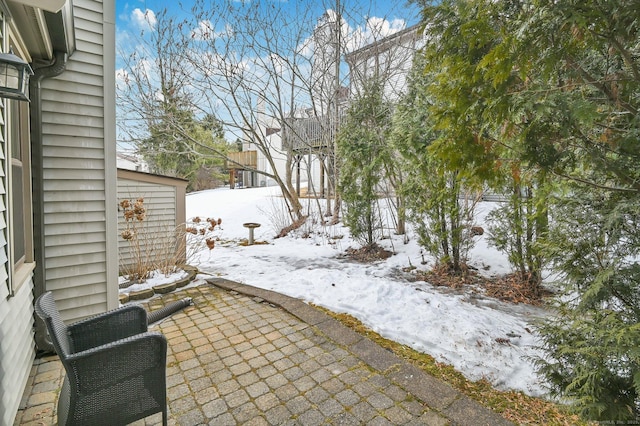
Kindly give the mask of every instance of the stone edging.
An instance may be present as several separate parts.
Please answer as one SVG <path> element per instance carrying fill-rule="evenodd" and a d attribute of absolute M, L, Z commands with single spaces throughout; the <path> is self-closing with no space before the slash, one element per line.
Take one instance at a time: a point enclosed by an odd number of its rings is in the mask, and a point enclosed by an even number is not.
<path fill-rule="evenodd" d="M 171 283 L 157 285 L 147 289 L 119 294 L 119 300 L 121 304 L 124 304 L 134 300 L 142 300 L 147 299 L 157 294 L 166 294 L 174 291 L 177 289 L 184 287 L 194 280 L 198 272 L 197 268 L 187 265 L 185 265 L 180 268 L 187 272 L 187 277 Z"/>
<path fill-rule="evenodd" d="M 482 425 L 501 426 L 514 425 L 510 421 L 459 392 L 450 385 L 435 378 L 380 346 L 368 338 L 348 328 L 338 321 L 317 309 L 298 299 L 268 290 L 258 288 L 221 278 L 213 278 L 205 280 L 210 284 L 228 291 L 233 291 L 252 298 L 258 302 L 264 301 L 282 308 L 306 323 L 316 328 L 335 342 L 347 348 L 364 362 L 377 371 L 383 372 L 387 377 L 422 401 L 428 406 L 459 425 L 478 426 Z"/>

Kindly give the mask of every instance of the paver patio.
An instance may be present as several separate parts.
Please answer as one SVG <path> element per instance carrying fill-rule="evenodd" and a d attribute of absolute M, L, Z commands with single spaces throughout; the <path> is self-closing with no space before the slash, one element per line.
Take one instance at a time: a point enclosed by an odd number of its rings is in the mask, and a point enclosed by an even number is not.
<path fill-rule="evenodd" d="M 170 425 L 354 425 L 507 425 L 511 423 L 461 394 L 448 385 L 428 375 L 311 306 L 287 296 L 222 279 L 211 279 L 208 284 L 179 291 L 152 300 L 145 308 L 155 310 L 170 302 L 187 297 L 193 298 L 194 304 L 151 326 L 165 334 L 168 340 L 167 385 Z M 55 425 L 55 406 L 64 371 L 56 355 L 36 359 L 15 425 Z M 138 422 L 134 425 L 161 425 L 159 414 Z"/>

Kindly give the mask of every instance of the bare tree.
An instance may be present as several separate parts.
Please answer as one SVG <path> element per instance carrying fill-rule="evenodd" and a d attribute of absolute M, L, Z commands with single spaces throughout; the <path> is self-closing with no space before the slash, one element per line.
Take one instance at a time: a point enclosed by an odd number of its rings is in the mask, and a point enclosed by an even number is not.
<path fill-rule="evenodd" d="M 203 164 L 203 168 L 207 168 L 207 163 L 199 158 L 222 159 L 228 150 L 223 140 L 222 127 L 214 114 L 197 114 L 193 106 L 201 102 L 201 95 L 191 89 L 189 70 L 181 62 L 186 44 L 181 32 L 181 25 L 164 11 L 156 15 L 148 11 L 146 17 L 148 25 L 140 34 L 132 53 L 126 54 L 121 51 L 120 57 L 125 66 L 118 73 L 116 96 L 117 104 L 119 150 L 133 151 L 145 158 L 172 159 L 177 164 Z M 153 170 L 173 175 L 180 171 L 167 169 Z"/>
<path fill-rule="evenodd" d="M 336 196 L 335 183 L 336 170 L 331 161 L 325 165 L 324 158 L 333 158 L 333 142 L 338 122 L 340 100 L 345 98 L 344 87 L 348 85 L 346 66 L 341 60 L 349 45 L 354 45 L 354 28 L 349 27 L 346 20 L 357 16 L 357 22 L 370 15 L 370 2 L 348 11 L 336 0 L 320 5 L 315 2 L 214 2 L 196 0 L 187 19 L 179 22 L 163 15 L 162 25 L 159 19 L 153 35 L 136 55 L 130 56 L 127 66 L 130 90 L 118 99 L 127 104 L 127 129 L 134 129 L 132 123 L 148 123 L 150 115 L 167 112 L 155 109 L 158 98 L 166 99 L 165 90 L 178 91 L 180 100 L 189 103 L 188 108 L 197 115 L 214 114 L 232 138 L 241 140 L 245 146 L 258 151 L 267 165 L 253 170 L 278 183 L 289 207 L 292 221 L 299 221 L 306 216 L 298 195 L 299 187 L 294 186 L 294 171 L 303 158 L 322 157 L 320 168 L 327 177 L 328 195 Z M 301 119 L 315 120 L 327 146 L 318 145 L 308 133 L 309 126 L 299 126 Z M 191 138 L 176 121 L 176 132 L 187 139 Z M 329 29 L 329 40 L 318 39 L 318 34 L 325 34 L 323 26 Z M 368 30 L 367 25 L 355 29 L 355 33 L 362 34 Z M 332 212 L 336 221 L 339 205 L 336 201 Z M 327 212 L 332 209 L 328 201 Z M 148 51 L 148 57 L 140 57 Z"/>

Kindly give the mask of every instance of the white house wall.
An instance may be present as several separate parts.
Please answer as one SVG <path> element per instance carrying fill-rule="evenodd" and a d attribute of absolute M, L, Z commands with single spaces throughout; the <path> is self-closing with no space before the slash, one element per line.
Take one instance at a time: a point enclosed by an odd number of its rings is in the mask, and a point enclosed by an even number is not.
<path fill-rule="evenodd" d="M 274 174 L 278 174 L 283 180 L 286 175 L 286 153 L 282 148 L 282 143 L 280 133 L 277 133 L 266 137 L 267 144 L 270 148 L 270 154 L 275 165 L 275 173 L 269 162 L 262 152 L 258 152 L 258 169 Z M 263 175 L 259 175 L 257 178 L 259 186 L 272 186 L 277 184 L 274 180 Z"/>
<path fill-rule="evenodd" d="M 44 206 L 45 285 L 47 290 L 53 290 L 66 320 L 73 320 L 106 310 L 117 305 L 117 229 L 115 201 L 116 197 L 114 72 L 115 66 L 115 3 L 97 0 L 73 0 L 73 9 L 77 51 L 69 58 L 65 72 L 58 77 L 41 80 L 44 166 L 43 170 Z M 5 266 L 0 269 L 0 426 L 12 425 L 35 357 L 33 322 L 33 282 L 31 276 L 11 277 L 7 276 L 6 207 L 6 161 L 0 151 L 0 263 Z M 15 293 L 9 296 L 8 279 Z M 108 290 L 107 283 L 113 282 L 115 287 Z"/>
<path fill-rule="evenodd" d="M 417 31 L 419 27 L 415 26 L 364 47 L 347 55 L 347 61 L 350 66 L 350 87 L 353 97 L 361 94 L 365 82 L 373 77 L 382 78 L 384 83 L 383 92 L 385 97 L 388 101 L 395 102 L 403 95 L 407 87 L 407 77 L 411 69 L 415 52 L 424 45 L 424 40 Z"/>
<path fill-rule="evenodd" d="M 64 320 L 71 321 L 104 311 L 117 305 L 117 230 L 114 99 L 113 81 L 115 49 L 113 40 L 115 11 L 113 2 L 86 0 L 74 0 L 73 5 L 76 42 L 76 50 L 68 61 L 66 69 L 60 76 L 42 81 L 44 208 L 45 281 L 46 289 L 53 291 Z"/>
<path fill-rule="evenodd" d="M 275 165 L 275 170 L 262 152 L 258 150 L 257 161 L 257 170 L 271 174 L 278 174 L 284 181 L 286 174 L 286 159 L 287 155 L 282 146 L 282 140 L 281 136 L 282 132 L 279 132 L 266 137 L 266 144 L 269 148 L 269 152 Z M 300 181 L 302 186 L 309 185 L 309 190 L 321 193 L 320 183 L 321 165 L 317 155 L 313 154 L 311 155 L 304 155 L 300 165 Z M 256 184 L 259 186 L 272 186 L 277 185 L 276 181 L 259 173 Z M 292 163 L 292 184 L 296 184 L 297 173 L 295 164 Z M 244 150 L 251 150 L 256 148 L 251 144 L 246 144 Z"/>
<path fill-rule="evenodd" d="M 275 170 L 262 151 L 258 149 L 254 143 L 250 142 L 243 143 L 242 151 L 257 151 L 257 162 L 256 167 L 259 172 L 280 176 L 283 181 L 286 175 L 286 151 L 282 148 L 281 131 L 264 137 L 263 145 L 268 151 L 272 159 L 275 166 Z M 267 127 L 273 127 L 280 124 L 276 120 L 272 120 L 262 114 L 257 117 L 259 117 L 257 134 L 266 135 L 266 131 Z M 255 186 L 273 186 L 277 184 L 275 180 L 260 173 L 257 173 Z M 243 180 L 245 186 L 249 186 L 250 178 L 252 172 L 243 171 Z"/>

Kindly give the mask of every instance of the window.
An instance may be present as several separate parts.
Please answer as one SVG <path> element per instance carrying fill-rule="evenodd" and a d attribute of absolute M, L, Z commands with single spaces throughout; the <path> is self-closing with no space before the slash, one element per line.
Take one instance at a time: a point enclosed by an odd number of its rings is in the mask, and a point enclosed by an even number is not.
<path fill-rule="evenodd" d="M 6 139 L 6 179 L 7 224 L 8 251 L 9 295 L 13 294 L 23 282 L 27 282 L 34 266 L 33 243 L 33 221 L 32 217 L 30 132 L 29 125 L 29 103 L 16 100 L 4 99 L 4 135 Z M 17 46 L 12 46 L 14 53 L 20 56 Z"/>
<path fill-rule="evenodd" d="M 15 271 L 25 264 L 33 261 L 31 238 L 32 233 L 31 204 L 30 161 L 28 117 L 29 103 L 15 100 L 6 100 L 8 115 L 11 169 L 10 175 L 11 221 L 12 234 L 11 239 L 11 257 Z"/>

